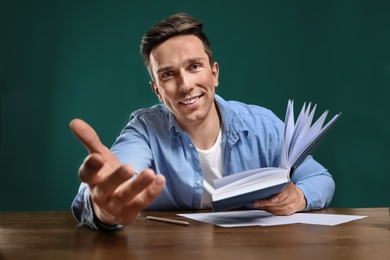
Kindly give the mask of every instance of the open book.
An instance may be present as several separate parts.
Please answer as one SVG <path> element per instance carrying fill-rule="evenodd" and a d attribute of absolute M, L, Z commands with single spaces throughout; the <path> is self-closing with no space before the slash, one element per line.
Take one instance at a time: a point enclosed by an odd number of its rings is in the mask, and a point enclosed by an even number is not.
<path fill-rule="evenodd" d="M 286 113 L 284 135 L 282 147 L 281 161 L 279 167 L 268 167 L 255 169 L 234 174 L 214 180 L 215 190 L 212 195 L 212 204 L 214 211 L 221 211 L 240 207 L 259 199 L 268 198 L 283 191 L 290 181 L 290 178 L 294 171 L 318 145 L 340 114 L 335 115 L 324 127 L 324 124 L 328 111 L 326 111 L 312 124 L 313 119 L 316 108 L 315 104 L 312 110 L 310 102 L 306 107 L 305 103 L 296 121 L 294 119 L 293 101 L 289 100 Z"/>

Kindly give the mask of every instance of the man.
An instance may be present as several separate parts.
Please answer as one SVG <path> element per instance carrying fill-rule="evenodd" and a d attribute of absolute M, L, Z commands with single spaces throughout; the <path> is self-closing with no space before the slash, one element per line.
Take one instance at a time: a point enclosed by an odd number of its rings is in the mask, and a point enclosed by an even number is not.
<path fill-rule="evenodd" d="M 80 119 L 73 120 L 70 125 L 72 130 L 90 152 L 79 169 L 79 176 L 82 182 L 78 193 L 72 205 L 73 213 L 77 220 L 93 228 L 106 230 L 115 229 L 134 222 L 142 210 L 198 209 L 211 207 L 212 181 L 217 178 L 250 169 L 279 165 L 283 130 L 283 122 L 267 109 L 234 101 L 226 101 L 214 93 L 218 85 L 219 69 L 218 63 L 214 62 L 209 41 L 202 31 L 202 23 L 185 14 L 178 13 L 157 24 L 144 35 L 141 46 L 141 53 L 151 78 L 150 84 L 158 99 L 163 103 L 147 109 L 138 110 L 130 116 L 130 120 L 110 150 L 102 144 L 94 130 Z M 330 204 L 334 191 L 334 182 L 327 170 L 309 156 L 295 172 L 291 183 L 281 193 L 270 198 L 254 201 L 252 206 L 279 215 L 288 215 L 300 211 L 323 208 Z"/>

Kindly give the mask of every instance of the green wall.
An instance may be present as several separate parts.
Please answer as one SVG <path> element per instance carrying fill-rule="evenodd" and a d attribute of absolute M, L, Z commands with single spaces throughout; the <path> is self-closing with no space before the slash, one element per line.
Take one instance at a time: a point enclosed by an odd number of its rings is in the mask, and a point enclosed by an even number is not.
<path fill-rule="evenodd" d="M 336 192 L 331 207 L 367 207 L 390 206 L 389 135 L 390 120 L 388 107 L 390 94 L 390 2 L 385 0 L 345 1 L 224 1 L 127 1 L 9 1 L 0 3 L 1 40 L 0 45 L 1 126 L 0 139 L 0 211 L 68 210 L 79 185 L 77 170 L 87 152 L 68 129 L 69 121 L 76 117 L 83 118 L 95 128 L 107 146 L 111 145 L 126 122 L 131 111 L 159 102 L 148 85 L 148 75 L 139 53 L 139 44 L 143 33 L 156 22 L 169 15 L 180 11 L 187 12 L 206 22 L 205 29 L 211 40 L 215 57 L 221 66 L 220 85 L 216 92 L 227 99 L 234 99 L 267 107 L 283 118 L 288 98 L 294 99 L 297 106 L 308 100 L 317 103 L 320 111 L 329 109 L 331 115 L 342 111 L 341 118 L 314 154 L 315 158 L 328 168 L 336 182 Z"/>

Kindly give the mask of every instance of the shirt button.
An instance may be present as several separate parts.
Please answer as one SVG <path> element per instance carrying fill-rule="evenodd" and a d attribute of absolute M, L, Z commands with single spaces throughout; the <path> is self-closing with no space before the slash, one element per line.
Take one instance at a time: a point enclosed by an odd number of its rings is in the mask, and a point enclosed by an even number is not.
<path fill-rule="evenodd" d="M 196 180 L 195 184 L 196 182 L 196 185 L 200 185 L 201 181 L 200 180 Z"/>
<path fill-rule="evenodd" d="M 192 142 L 191 144 L 190 142 L 189 147 L 191 147 L 192 149 L 193 145 Z"/>

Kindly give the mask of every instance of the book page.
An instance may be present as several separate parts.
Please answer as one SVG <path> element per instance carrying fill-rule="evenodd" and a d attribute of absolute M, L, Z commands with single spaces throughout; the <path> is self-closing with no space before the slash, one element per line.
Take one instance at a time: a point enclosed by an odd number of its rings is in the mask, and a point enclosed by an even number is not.
<path fill-rule="evenodd" d="M 314 149 L 318 146 L 322 139 L 323 139 L 330 128 L 334 123 L 339 116 L 341 114 L 337 114 L 322 128 L 320 132 L 319 132 L 313 137 L 311 137 L 312 141 L 307 143 L 302 149 L 299 153 L 295 154 L 293 159 L 291 159 L 292 163 L 292 166 L 299 166 L 306 157 L 310 154 L 311 154 Z"/>
<path fill-rule="evenodd" d="M 242 180 L 248 177 L 252 176 L 256 174 L 260 174 L 262 172 L 269 171 L 267 170 L 274 169 L 272 167 L 268 167 L 266 168 L 259 168 L 241 172 L 233 174 L 214 180 L 214 183 L 215 189 L 218 189 L 229 184 Z M 274 167 L 275 170 L 277 167 Z"/>
<path fill-rule="evenodd" d="M 281 158 L 280 167 L 283 168 L 289 169 L 290 167 L 288 161 L 288 155 L 289 145 L 291 142 L 291 137 L 294 130 L 295 125 L 294 118 L 293 101 L 289 99 L 286 112 L 285 122 L 284 133 L 284 137 L 282 145 L 282 151 Z"/>
<path fill-rule="evenodd" d="M 311 102 L 306 107 L 306 102 L 303 106 L 295 124 L 294 119 L 293 101 L 289 100 L 286 114 L 285 125 L 285 132 L 281 158 L 280 167 L 289 169 L 293 167 L 298 167 L 300 164 L 316 147 L 330 127 L 336 120 L 340 114 L 335 115 L 323 128 L 323 125 L 328 114 L 327 110 L 312 124 L 317 104 L 311 110 Z"/>

